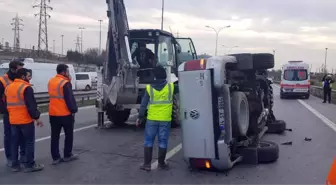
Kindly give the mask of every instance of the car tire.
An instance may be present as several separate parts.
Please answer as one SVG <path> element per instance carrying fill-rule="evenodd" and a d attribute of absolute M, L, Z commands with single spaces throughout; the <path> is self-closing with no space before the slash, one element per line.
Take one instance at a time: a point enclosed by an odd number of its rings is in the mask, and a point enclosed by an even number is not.
<path fill-rule="evenodd" d="M 253 54 L 253 68 L 257 70 L 264 69 L 269 69 L 274 68 L 274 55 L 269 53 L 259 53 L 257 54 Z"/>
<path fill-rule="evenodd" d="M 276 134 L 281 134 L 285 132 L 286 128 L 286 122 L 282 120 L 277 120 L 273 122 L 272 122 L 267 125 L 268 128 L 267 133 Z"/>
<path fill-rule="evenodd" d="M 278 144 L 268 141 L 259 141 L 257 149 L 258 163 L 271 163 L 276 161 L 279 157 L 279 148 Z"/>
<path fill-rule="evenodd" d="M 232 93 L 231 102 L 231 109 L 232 129 L 232 136 L 235 138 L 241 136 L 246 136 L 247 133 L 249 128 L 249 117 L 250 115 L 249 110 L 249 106 L 248 101 L 246 95 L 242 92 L 234 92 Z"/>
<path fill-rule="evenodd" d="M 175 94 L 173 97 L 173 106 L 172 115 L 171 128 L 178 128 L 180 126 L 179 111 L 179 94 Z"/>

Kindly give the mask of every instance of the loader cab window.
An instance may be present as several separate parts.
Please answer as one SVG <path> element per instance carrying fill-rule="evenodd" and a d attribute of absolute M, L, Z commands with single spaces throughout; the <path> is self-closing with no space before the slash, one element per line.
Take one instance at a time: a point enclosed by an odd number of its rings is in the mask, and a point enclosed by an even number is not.
<path fill-rule="evenodd" d="M 158 64 L 162 65 L 163 66 L 174 66 L 175 62 L 175 60 L 174 55 L 175 57 L 174 49 L 171 37 L 163 36 L 159 36 L 158 51 Z"/>
<path fill-rule="evenodd" d="M 142 68 L 153 68 L 151 67 L 155 66 L 155 47 L 154 43 L 147 43 L 144 41 L 136 41 L 138 42 L 133 42 L 131 46 L 132 59 L 135 59 L 139 64 L 141 69 Z"/>

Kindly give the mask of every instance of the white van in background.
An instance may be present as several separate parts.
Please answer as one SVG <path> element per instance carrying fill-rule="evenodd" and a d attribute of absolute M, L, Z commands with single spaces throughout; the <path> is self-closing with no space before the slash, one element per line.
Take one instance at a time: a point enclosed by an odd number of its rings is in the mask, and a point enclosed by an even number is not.
<path fill-rule="evenodd" d="M 76 90 L 91 90 L 92 88 L 92 83 L 93 85 L 92 79 L 90 75 L 91 74 L 89 74 L 85 72 L 80 72 L 75 74 L 76 78 Z"/>
<path fill-rule="evenodd" d="M 310 69 L 308 64 L 303 62 L 304 61 L 289 61 L 288 63 L 283 65 L 282 70 L 280 88 L 280 98 L 282 99 L 291 96 L 300 96 L 306 98 L 304 99 L 309 99 L 310 95 Z"/>
<path fill-rule="evenodd" d="M 27 63 L 25 59 L 24 64 L 24 68 L 31 69 L 32 71 L 32 80 L 29 82 L 31 83 L 35 93 L 44 93 L 48 92 L 48 84 L 49 80 L 57 74 L 56 69 L 56 68 L 58 64 L 46 63 L 34 63 L 34 62 L 30 60 L 29 59 Z M 73 84 L 72 86 L 73 90 L 75 89 L 75 85 L 76 81 L 75 77 L 75 73 L 73 65 L 69 64 L 66 64 L 69 66 L 69 70 L 70 74 L 72 77 L 71 83 Z M 9 63 L 4 63 L 0 65 L 0 76 L 2 76 L 8 71 L 9 67 Z"/>

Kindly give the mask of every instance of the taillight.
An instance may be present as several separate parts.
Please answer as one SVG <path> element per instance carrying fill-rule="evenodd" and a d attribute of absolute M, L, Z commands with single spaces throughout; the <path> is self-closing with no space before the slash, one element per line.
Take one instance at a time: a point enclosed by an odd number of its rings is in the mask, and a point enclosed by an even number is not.
<path fill-rule="evenodd" d="M 206 64 L 207 60 L 203 59 L 199 59 L 201 60 L 194 60 L 186 62 L 184 66 L 184 70 L 187 71 L 203 70 L 207 69 L 206 68 Z"/>
<path fill-rule="evenodd" d="M 191 165 L 195 168 L 202 168 L 211 169 L 211 161 L 208 159 L 201 159 L 197 158 L 197 159 L 195 158 L 194 158 L 190 159 L 190 161 Z"/>

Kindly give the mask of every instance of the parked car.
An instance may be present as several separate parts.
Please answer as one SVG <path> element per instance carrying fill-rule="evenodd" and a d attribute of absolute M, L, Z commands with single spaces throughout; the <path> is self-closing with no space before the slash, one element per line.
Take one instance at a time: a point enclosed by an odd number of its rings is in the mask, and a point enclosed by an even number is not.
<path fill-rule="evenodd" d="M 80 72 L 81 73 L 77 73 L 75 74 L 76 80 L 76 90 L 91 90 L 92 88 L 92 83 L 93 85 L 92 79 L 90 74 L 83 72 L 84 73 Z"/>

